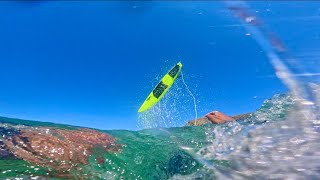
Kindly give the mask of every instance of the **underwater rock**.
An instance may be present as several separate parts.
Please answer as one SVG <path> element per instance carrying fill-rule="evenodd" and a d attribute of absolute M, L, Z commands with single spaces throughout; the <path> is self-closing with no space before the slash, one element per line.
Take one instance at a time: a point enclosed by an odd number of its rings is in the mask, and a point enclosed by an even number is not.
<path fill-rule="evenodd" d="M 169 160 L 168 165 L 168 173 L 170 176 L 171 177 L 177 174 L 186 175 L 186 174 L 190 174 L 193 172 L 195 172 L 194 169 L 200 168 L 200 164 L 190 155 L 189 154 L 182 151 L 178 151 L 180 152 L 176 152 Z"/>
<path fill-rule="evenodd" d="M 4 138 L 8 138 L 15 135 L 19 134 L 19 131 L 17 131 L 14 129 L 7 127 L 0 127 L 0 136 L 1 134 L 0 143 L 0 159 L 16 159 L 15 155 L 10 151 L 4 142 Z"/>
<path fill-rule="evenodd" d="M 88 163 L 88 159 L 92 152 L 96 148 L 102 149 L 106 152 L 116 152 L 120 149 L 120 145 L 115 145 L 115 139 L 108 134 L 89 129 L 83 129 L 71 130 L 40 127 L 35 128 L 25 128 L 21 130 L 21 133 L 4 139 L 3 141 L 8 150 L 17 157 L 30 163 L 53 169 L 63 173 L 68 172 L 72 169 L 76 168 L 80 165 L 84 165 Z"/>
<path fill-rule="evenodd" d="M 15 157 L 14 155 L 8 148 L 1 139 L 0 142 L 0 159 L 7 159 L 11 158 L 9 159 L 14 159 Z"/>

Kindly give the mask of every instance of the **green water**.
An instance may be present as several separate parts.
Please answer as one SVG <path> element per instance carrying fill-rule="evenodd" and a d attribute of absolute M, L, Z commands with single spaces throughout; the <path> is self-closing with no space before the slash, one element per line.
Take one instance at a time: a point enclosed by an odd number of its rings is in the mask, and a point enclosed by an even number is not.
<path fill-rule="evenodd" d="M 206 126 L 200 127 L 184 127 L 164 129 L 150 129 L 138 131 L 115 130 L 107 131 L 100 131 L 111 135 L 116 138 L 116 143 L 122 145 L 121 151 L 114 153 L 107 153 L 97 146 L 95 147 L 87 165 L 82 165 L 80 170 L 75 169 L 70 171 L 71 177 L 77 179 L 80 177 L 87 179 L 167 179 L 176 174 L 189 174 L 197 171 L 203 166 L 191 156 L 179 147 L 184 146 L 197 150 L 208 144 L 205 133 Z M 14 159 L 2 159 L 0 162 L 1 171 L 6 173 L 1 174 L 0 178 L 19 177 L 32 177 L 36 176 L 45 177 L 60 177 L 53 170 L 32 165 L 22 160 Z M 78 129 L 78 127 L 43 122 L 27 121 L 17 119 L 5 118 L 0 118 L 1 122 L 11 126 L 14 125 L 21 125 L 33 127 L 38 126 L 53 127 L 63 129 Z M 96 159 L 104 159 L 103 163 L 98 163 Z M 6 130 L 12 130 L 11 128 Z"/>
<path fill-rule="evenodd" d="M 153 129 L 138 131 L 104 131 L 107 133 L 117 138 L 117 143 L 124 145 L 119 153 L 102 153 L 97 151 L 89 160 L 89 164 L 83 167 L 84 171 L 80 172 L 72 172 L 75 177 L 83 177 L 85 173 L 88 178 L 94 178 L 98 179 L 102 178 L 109 179 L 167 179 L 176 174 L 190 174 L 198 170 L 202 167 L 193 157 L 181 149 L 180 146 L 187 146 L 195 149 L 199 149 L 207 144 L 204 127 L 184 127 L 180 128 L 160 129 Z M 97 163 L 95 159 L 103 157 L 106 161 L 102 164 Z"/>
<path fill-rule="evenodd" d="M 118 130 L 98 131 L 109 134 L 116 138 L 116 144 L 121 145 L 120 151 L 116 152 L 106 152 L 103 148 L 98 145 L 93 148 L 93 152 L 89 158 L 88 164 L 84 165 L 80 165 L 70 170 L 69 174 L 60 174 L 52 169 L 37 166 L 15 158 L 13 156 L 0 159 L 0 179 L 19 177 L 24 178 L 39 177 L 52 179 L 56 178 L 89 179 L 163 179 L 169 179 L 176 176 L 182 176 L 203 172 L 206 168 L 201 160 L 202 153 L 195 154 L 200 150 L 213 144 L 217 140 L 215 136 L 210 135 L 216 125 L 210 124 L 196 127 L 187 126 L 183 127 L 150 129 L 136 131 Z M 238 121 L 241 125 L 242 131 L 242 136 L 246 136 L 247 132 L 251 130 L 253 126 L 258 126 L 267 122 L 283 120 L 287 113 L 287 111 L 293 104 L 292 97 L 285 95 L 276 95 L 271 99 L 266 100 L 260 109 L 255 112 L 250 118 Z M 31 121 L 0 117 L 0 146 L 4 137 L 13 136 L 20 131 L 15 129 L 16 125 L 25 125 L 24 129 L 30 127 L 30 130 L 38 126 L 72 130 L 80 128 L 78 127 L 51 123 Z M 229 166 L 229 162 L 222 160 L 216 160 L 212 157 L 209 163 L 221 166 Z M 226 129 L 232 130 L 232 127 L 226 126 Z M 228 134 L 221 134 L 227 138 Z M 226 125 L 218 125 L 220 128 Z M 190 148 L 192 152 L 185 150 Z M 230 136 L 231 140 L 235 138 Z"/>
<path fill-rule="evenodd" d="M 43 167 L 39 166 L 33 165 L 25 161 L 16 159 L 7 159 L 5 160 L 0 160 L 0 179 L 6 179 L 13 178 L 11 179 L 18 178 L 29 179 L 32 177 L 42 177 L 47 176 L 45 177 L 50 177 L 51 174 L 55 174 L 55 172 Z M 50 179 L 59 179 L 57 178 L 51 177 Z"/>

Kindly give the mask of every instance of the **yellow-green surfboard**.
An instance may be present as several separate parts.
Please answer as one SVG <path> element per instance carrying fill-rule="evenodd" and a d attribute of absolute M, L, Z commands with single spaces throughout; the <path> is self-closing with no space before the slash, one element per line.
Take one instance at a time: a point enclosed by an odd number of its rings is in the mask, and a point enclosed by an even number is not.
<path fill-rule="evenodd" d="M 181 70 L 182 66 L 183 65 L 179 62 L 172 68 L 171 69 L 161 80 L 149 95 L 139 109 L 138 112 L 142 112 L 147 110 L 155 105 L 166 93 L 172 85 L 178 76 Z"/>

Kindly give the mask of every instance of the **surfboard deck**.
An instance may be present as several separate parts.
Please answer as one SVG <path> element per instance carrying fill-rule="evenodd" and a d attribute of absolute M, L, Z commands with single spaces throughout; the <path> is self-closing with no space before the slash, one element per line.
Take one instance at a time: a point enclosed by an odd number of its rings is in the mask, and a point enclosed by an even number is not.
<path fill-rule="evenodd" d="M 147 110 L 154 106 L 155 104 L 161 100 L 161 99 L 171 87 L 174 82 L 177 78 L 182 68 L 182 66 L 181 62 L 179 62 L 172 68 L 170 70 L 160 81 L 157 85 L 152 91 L 143 103 L 139 109 L 138 112 L 142 112 Z"/>

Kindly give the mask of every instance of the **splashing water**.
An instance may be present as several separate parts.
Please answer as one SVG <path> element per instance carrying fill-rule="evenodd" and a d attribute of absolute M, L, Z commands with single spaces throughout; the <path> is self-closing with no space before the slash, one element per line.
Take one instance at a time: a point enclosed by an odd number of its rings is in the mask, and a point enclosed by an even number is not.
<path fill-rule="evenodd" d="M 139 114 L 138 118 L 139 122 L 139 128 L 150 128 L 163 127 L 167 127 L 178 126 L 181 120 L 180 112 L 181 114 L 182 112 L 177 110 L 179 106 L 178 100 L 182 90 L 178 87 L 175 85 L 173 85 L 170 90 L 166 94 L 156 105 L 149 110 Z"/>
<path fill-rule="evenodd" d="M 183 75 L 181 70 L 181 82 L 178 78 L 170 89 L 160 101 L 153 107 L 151 109 L 139 114 L 138 117 L 138 128 L 141 129 L 145 128 L 170 127 L 174 127 L 183 126 L 185 122 L 185 119 L 190 119 L 192 111 L 189 110 L 193 107 L 196 119 L 198 118 L 197 111 L 197 107 L 195 95 L 191 91 L 186 83 Z M 190 97 L 192 97 L 192 103 L 190 98 Z M 159 77 L 156 79 L 160 79 Z"/>
<path fill-rule="evenodd" d="M 238 1 L 234 2 L 226 2 L 227 7 L 238 19 L 242 21 L 244 27 L 262 49 L 268 58 L 275 70 L 276 75 L 290 90 L 290 94 L 280 95 L 276 95 L 271 99 L 265 101 L 262 107 L 248 118 L 238 122 L 230 122 L 226 124 L 208 127 L 206 131 L 207 140 L 210 144 L 199 150 L 184 146 L 179 147 L 192 156 L 205 167 L 190 175 L 176 175 L 170 179 L 211 179 L 215 178 L 222 179 L 317 179 L 320 175 L 320 151 L 320 135 L 319 137 L 320 127 L 319 113 L 320 107 L 320 88 L 317 84 L 299 81 L 297 77 L 300 74 L 311 74 L 307 72 L 295 72 L 301 71 L 299 63 L 295 59 L 290 57 L 288 50 L 280 40 L 274 33 L 269 31 L 259 18 L 249 9 L 247 4 L 243 2 Z"/>
<path fill-rule="evenodd" d="M 222 179 L 246 179 L 250 178 L 259 179 L 316 179 L 320 176 L 319 167 L 320 154 L 318 150 L 320 146 L 319 143 L 319 121 L 315 121 L 305 117 L 304 110 L 296 103 L 292 107 L 288 113 L 286 120 L 268 124 L 250 132 L 249 135 L 242 139 L 240 146 L 236 146 L 236 149 L 232 152 L 228 158 L 231 162 L 231 166 L 227 168 L 221 167 L 216 167 L 216 176 Z M 320 87 L 318 86 L 314 91 L 319 95 Z"/>
<path fill-rule="evenodd" d="M 181 72 L 181 75 L 182 81 L 186 88 L 186 89 L 190 95 L 193 99 L 194 106 L 195 118 L 196 119 L 198 119 L 197 110 L 196 98 L 195 97 L 192 92 L 191 92 L 189 88 L 185 82 L 182 70 Z M 197 125 L 196 122 L 195 125 Z"/>
<path fill-rule="evenodd" d="M 207 138 L 212 140 L 210 145 L 203 148 L 194 155 L 195 158 L 201 156 L 203 164 L 207 170 L 187 176 L 178 176 L 174 179 L 200 178 L 206 176 L 210 176 L 210 178 L 227 179 L 317 179 L 320 175 L 320 154 L 319 150 L 320 146 L 319 126 L 320 122 L 319 118 L 320 86 L 316 84 L 300 82 L 296 79 L 294 74 L 290 65 L 299 63 L 290 58 L 286 49 L 281 41 L 262 24 L 262 21 L 253 14 L 245 3 L 237 1 L 226 3 L 229 10 L 244 23 L 244 27 L 249 32 L 266 54 L 274 68 L 277 76 L 290 90 L 290 95 L 276 95 L 270 100 L 266 100 L 261 108 L 249 118 L 240 122 L 233 122 L 226 124 L 216 126 L 207 130 Z M 216 160 L 225 160 L 230 163 L 227 165 L 222 165 L 216 162 Z"/>

